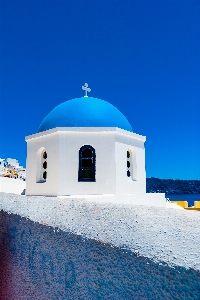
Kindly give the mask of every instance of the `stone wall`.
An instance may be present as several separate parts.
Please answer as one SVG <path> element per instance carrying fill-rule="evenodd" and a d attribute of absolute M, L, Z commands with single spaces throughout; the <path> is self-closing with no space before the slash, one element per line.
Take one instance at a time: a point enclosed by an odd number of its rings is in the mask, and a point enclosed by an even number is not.
<path fill-rule="evenodd" d="M 84 239 L 83 237 L 67 233 L 57 229 L 40 224 L 19 216 L 0 211 L 0 300 L 32 300 L 87 299 L 112 299 L 116 300 L 127 299 L 133 300 L 158 299 L 171 299 L 192 300 L 199 299 L 200 291 L 200 272 L 191 269 L 187 270 L 181 267 L 172 268 L 163 263 L 156 263 L 149 259 L 135 255 L 128 250 L 116 248 L 93 240 Z"/>

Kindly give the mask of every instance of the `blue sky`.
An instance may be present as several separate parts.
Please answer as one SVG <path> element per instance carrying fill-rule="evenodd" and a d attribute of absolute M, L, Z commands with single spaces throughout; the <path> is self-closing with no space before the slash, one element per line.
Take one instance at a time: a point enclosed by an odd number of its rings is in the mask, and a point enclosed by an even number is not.
<path fill-rule="evenodd" d="M 182 179 L 200 179 L 200 51 L 200 0 L 194 0 L 157 0 L 134 0 L 128 1 L 100 0 L 83 1 L 22 0 L 18 1 L 0 0 L 0 97 L 1 101 L 0 124 L 0 158 L 15 157 L 25 166 L 26 159 L 26 149 L 25 136 L 35 133 L 43 119 L 53 108 L 64 101 L 85 95 L 80 87 L 87 81 L 92 90 L 90 95 L 110 102 L 120 110 L 129 120 L 134 132 L 147 136 L 146 147 L 146 167 L 147 177 Z"/>

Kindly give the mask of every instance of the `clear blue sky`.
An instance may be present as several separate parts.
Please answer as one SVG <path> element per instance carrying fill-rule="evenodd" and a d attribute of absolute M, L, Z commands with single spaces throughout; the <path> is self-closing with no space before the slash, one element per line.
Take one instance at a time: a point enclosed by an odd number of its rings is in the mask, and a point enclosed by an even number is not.
<path fill-rule="evenodd" d="M 200 0 L 194 0 L 145 0 L 115 1 L 108 0 L 88 1 L 22 0 L 18 1 L 0 0 L 0 127 L 0 158 L 15 157 L 25 166 L 26 159 L 26 149 L 25 136 L 35 133 L 43 119 L 55 106 L 69 99 L 83 96 L 82 86 L 86 81 L 92 89 L 90 95 L 110 102 L 126 116 L 133 128 L 133 132 L 147 136 L 146 147 L 146 165 L 147 177 L 182 179 L 200 179 Z"/>

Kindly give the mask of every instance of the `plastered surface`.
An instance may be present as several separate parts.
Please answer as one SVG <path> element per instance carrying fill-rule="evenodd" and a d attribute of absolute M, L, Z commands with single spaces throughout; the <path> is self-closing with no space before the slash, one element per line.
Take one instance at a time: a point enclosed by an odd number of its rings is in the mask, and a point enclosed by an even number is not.
<path fill-rule="evenodd" d="M 83 236 L 68 233 L 48 226 L 33 222 L 28 219 L 1 211 L 0 217 L 0 300 L 68 300 L 81 299 L 87 300 L 100 299 L 114 299 L 118 300 L 125 299 L 135 300 L 158 299 L 171 299 L 194 300 L 199 299 L 200 277 L 200 273 L 192 269 L 186 269 L 182 267 L 177 267 L 171 268 L 162 262 L 156 263 L 152 260 L 138 255 L 124 249 L 122 249 L 91 239 L 83 238 Z"/>

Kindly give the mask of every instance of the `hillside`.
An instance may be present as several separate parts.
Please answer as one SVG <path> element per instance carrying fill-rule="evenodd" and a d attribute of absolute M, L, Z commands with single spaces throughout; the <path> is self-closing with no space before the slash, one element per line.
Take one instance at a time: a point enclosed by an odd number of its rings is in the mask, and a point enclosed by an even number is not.
<path fill-rule="evenodd" d="M 181 180 L 165 179 L 161 179 L 153 177 L 149 178 L 146 179 L 147 188 L 146 186 L 147 193 L 157 193 L 176 194 L 200 194 L 200 180 Z"/>

